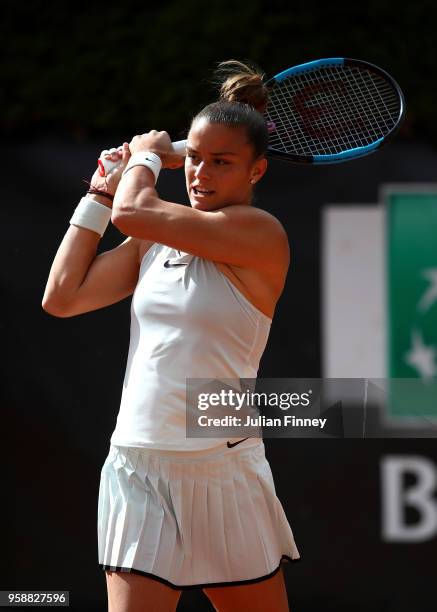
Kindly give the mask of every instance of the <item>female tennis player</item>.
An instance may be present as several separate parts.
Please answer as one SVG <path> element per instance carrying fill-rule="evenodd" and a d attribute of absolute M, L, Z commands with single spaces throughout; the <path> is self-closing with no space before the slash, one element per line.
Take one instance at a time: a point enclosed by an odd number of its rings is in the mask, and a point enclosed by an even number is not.
<path fill-rule="evenodd" d="M 123 162 L 103 179 L 97 170 L 91 179 L 91 189 L 76 208 L 52 266 L 43 301 L 44 309 L 55 316 L 68 317 L 105 307 L 132 294 L 130 344 L 118 416 L 105 463 L 102 468 L 98 505 L 98 564 L 106 572 L 109 612 L 174 611 L 183 589 L 201 588 L 218 611 L 284 612 L 289 610 L 281 563 L 300 559 L 291 528 L 276 493 L 262 438 L 190 438 L 186 436 L 186 378 L 225 379 L 256 378 L 260 360 L 266 345 L 275 308 L 283 288 L 290 260 L 287 235 L 279 221 L 269 213 L 253 206 L 253 189 L 267 170 L 266 152 L 268 137 L 263 112 L 269 97 L 258 68 L 233 60 L 220 64 L 216 74 L 221 78 L 220 100 L 203 108 L 191 121 L 185 161 L 174 154 L 168 133 L 153 131 L 137 136 L 105 158 Z M 177 168 L 185 163 L 186 188 L 191 206 L 160 200 L 155 184 L 161 168 Z M 117 247 L 96 256 L 96 249 L 109 220 L 128 238 Z"/>

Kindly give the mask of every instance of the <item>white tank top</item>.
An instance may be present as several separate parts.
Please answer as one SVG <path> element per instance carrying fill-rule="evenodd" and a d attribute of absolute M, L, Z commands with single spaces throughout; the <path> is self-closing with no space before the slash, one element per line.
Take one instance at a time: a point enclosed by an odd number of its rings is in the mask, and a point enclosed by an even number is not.
<path fill-rule="evenodd" d="M 266 345 L 272 320 L 253 305 L 217 267 L 212 261 L 185 253 L 155 242 L 145 254 L 141 263 L 138 280 L 131 303 L 130 343 L 119 411 L 111 442 L 116 445 L 178 450 L 199 450 L 214 447 L 224 443 L 227 438 L 186 438 L 186 378 L 204 378 L 223 379 L 256 378 L 261 357 Z"/>

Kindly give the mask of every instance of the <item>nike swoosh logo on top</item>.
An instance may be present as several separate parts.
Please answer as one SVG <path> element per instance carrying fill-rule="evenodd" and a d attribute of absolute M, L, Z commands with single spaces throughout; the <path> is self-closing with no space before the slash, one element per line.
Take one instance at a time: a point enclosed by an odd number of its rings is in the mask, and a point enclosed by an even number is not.
<path fill-rule="evenodd" d="M 231 448 L 235 446 L 248 439 L 250 438 L 246 438 L 241 440 L 240 440 L 234 443 L 227 441 L 227 444 L 228 448 Z"/>
<path fill-rule="evenodd" d="M 185 266 L 188 264 L 186 263 L 170 263 L 170 260 L 166 260 L 164 263 L 164 267 L 169 268 L 169 267 L 180 266 Z"/>

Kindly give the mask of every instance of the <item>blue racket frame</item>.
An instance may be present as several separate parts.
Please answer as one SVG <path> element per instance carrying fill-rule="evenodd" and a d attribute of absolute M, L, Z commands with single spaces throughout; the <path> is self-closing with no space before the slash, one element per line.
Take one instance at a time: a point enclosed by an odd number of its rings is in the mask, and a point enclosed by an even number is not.
<path fill-rule="evenodd" d="M 380 75 L 384 80 L 388 81 L 397 93 L 399 97 L 400 108 L 397 122 L 389 133 L 383 137 L 368 145 L 349 149 L 339 153 L 322 155 L 307 156 L 290 154 L 279 150 L 269 146 L 268 151 L 269 156 L 298 163 L 317 164 L 316 165 L 342 163 L 354 159 L 366 156 L 374 152 L 392 139 L 399 129 L 405 116 L 405 99 L 402 90 L 398 84 L 386 71 L 375 65 L 365 61 L 348 58 L 334 57 L 336 58 L 326 58 L 312 61 L 289 68 L 279 73 L 267 81 L 265 84 L 268 88 L 273 88 L 275 84 L 291 76 L 320 68 L 332 66 L 355 66 L 366 69 Z"/>

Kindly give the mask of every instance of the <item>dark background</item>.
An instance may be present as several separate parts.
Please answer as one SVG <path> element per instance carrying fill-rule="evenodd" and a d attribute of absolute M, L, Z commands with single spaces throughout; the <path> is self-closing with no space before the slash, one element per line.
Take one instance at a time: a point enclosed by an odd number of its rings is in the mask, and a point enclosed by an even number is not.
<path fill-rule="evenodd" d="M 128 347 L 130 298 L 110 307 L 70 319 L 55 319 L 42 310 L 41 301 L 50 266 L 73 210 L 84 191 L 82 179 L 90 179 L 99 151 L 150 129 L 167 130 L 174 141 L 183 137 L 193 114 L 216 97 L 209 80 L 217 62 L 232 58 L 255 61 L 268 76 L 295 64 L 327 56 L 357 57 L 374 63 L 391 73 L 405 90 L 407 118 L 395 141 L 373 156 L 345 164 L 322 168 L 292 166 L 273 160 L 257 191 L 257 205 L 276 214 L 288 231 L 293 260 L 259 372 L 260 377 L 320 377 L 321 372 L 320 215 L 323 204 L 376 203 L 379 187 L 386 182 L 434 182 L 437 168 L 436 80 L 435 5 L 429 1 L 403 7 L 396 2 L 313 4 L 253 0 L 248 4 L 186 1 L 149 4 L 127 1 L 116 5 L 48 2 L 5 3 L 0 27 L 3 41 L 2 83 L 3 207 L 6 213 L 2 244 L 4 253 L 2 269 L 4 361 L 2 427 L 4 446 L 3 476 L 4 482 L 0 589 L 69 589 L 72 610 L 106 610 L 105 574 L 97 567 L 97 500 L 100 470 L 109 448 L 109 438 L 115 426 Z M 421 455 L 437 463 L 437 452 L 434 440 L 307 440 L 265 439 L 266 453 L 274 475 L 278 495 L 290 521 L 303 561 L 284 568 L 292 612 L 435 610 L 435 541 L 392 545 L 381 541 L 380 459 L 387 454 Z M 186 204 L 183 171 L 162 171 L 157 187 L 162 197 Z M 184 592 L 177 610 L 212 610 L 201 591 Z M 98 252 L 114 247 L 125 237 L 109 226 Z"/>

